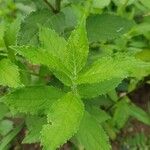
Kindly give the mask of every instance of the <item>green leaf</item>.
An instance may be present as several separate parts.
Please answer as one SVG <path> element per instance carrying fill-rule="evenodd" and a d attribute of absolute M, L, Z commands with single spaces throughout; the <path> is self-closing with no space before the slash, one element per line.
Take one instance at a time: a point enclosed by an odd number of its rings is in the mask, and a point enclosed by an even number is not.
<path fill-rule="evenodd" d="M 76 135 L 76 137 L 80 144 L 84 146 L 86 150 L 110 150 L 111 148 L 111 146 L 110 146 L 108 137 L 105 132 L 103 128 L 101 126 L 95 119 L 96 118 L 92 118 L 94 117 L 92 116 L 87 112 L 85 112 L 84 116 L 80 125 L 80 127 Z"/>
<path fill-rule="evenodd" d="M 126 33 L 134 26 L 134 22 L 130 20 L 128 20 L 124 18 L 110 14 L 103 14 L 101 15 L 93 15 L 88 17 L 87 20 L 87 30 L 89 41 L 92 42 L 104 41 L 111 40 L 120 36 Z"/>
<path fill-rule="evenodd" d="M 66 94 L 65 96 L 54 103 L 51 108 L 48 114 L 48 124 L 43 126 L 43 128 L 41 132 L 41 138 L 42 146 L 43 144 L 45 150 L 49 149 L 54 150 L 66 142 L 77 132 L 80 122 L 82 118 L 84 109 L 83 104 L 78 96 L 77 96 L 70 92 L 71 93 Z"/>
<path fill-rule="evenodd" d="M 0 142 L 0 150 L 4 150 L 7 145 L 12 141 L 17 134 L 21 131 L 23 124 L 20 124 L 20 125 L 13 129 L 13 131 L 12 131 L 3 138 Z"/>
<path fill-rule="evenodd" d="M 64 13 L 54 14 L 49 10 L 45 9 L 41 10 L 38 10 L 29 14 L 24 20 L 21 25 L 21 27 L 18 38 L 18 43 L 19 45 L 32 44 L 37 45 L 38 43 L 38 33 L 39 29 L 38 25 L 41 25 L 46 27 L 50 27 L 54 29 L 59 33 L 63 32 L 64 30 L 65 22 L 65 18 L 63 14 Z"/>
<path fill-rule="evenodd" d="M 93 0 L 93 7 L 96 8 L 101 8 L 101 9 L 109 5 L 111 1 L 112 0 Z"/>
<path fill-rule="evenodd" d="M 55 56 L 56 57 L 61 58 L 62 56 L 64 61 L 64 57 L 68 54 L 66 54 L 66 47 L 67 43 L 65 39 L 64 38 L 59 36 L 54 30 L 48 28 L 42 27 L 40 27 L 39 35 L 39 39 L 41 43 L 41 47 L 47 51 L 49 53 Z"/>
<path fill-rule="evenodd" d="M 113 118 L 113 123 L 116 127 L 120 129 L 124 126 L 130 115 L 129 112 L 129 105 L 126 100 L 127 99 L 124 99 L 120 101 L 116 104 L 116 107 Z"/>
<path fill-rule="evenodd" d="M 108 93 L 108 95 L 112 101 L 117 102 L 119 98 L 118 96 L 118 92 L 117 94 L 116 89 L 113 90 Z"/>
<path fill-rule="evenodd" d="M 141 23 L 137 25 L 133 28 L 129 34 L 130 36 L 135 37 L 133 36 L 143 35 L 147 37 L 146 35 L 149 34 L 150 30 L 150 24 L 148 22 L 144 22 L 142 23 Z"/>
<path fill-rule="evenodd" d="M 43 48 L 47 50 L 50 54 L 52 58 L 52 62 L 51 66 L 55 64 L 54 68 L 58 68 L 57 71 L 64 72 L 74 83 L 75 78 L 76 78 L 78 73 L 83 67 L 85 65 L 88 53 L 88 44 L 86 32 L 85 27 L 85 19 L 84 21 L 80 23 L 77 27 L 71 34 L 67 42 L 66 43 L 65 39 L 60 37 L 52 30 L 44 28 L 40 31 L 40 35 L 39 35 Z M 58 74 L 54 74 L 57 76 L 58 76 Z"/>
<path fill-rule="evenodd" d="M 144 123 L 148 125 L 150 125 L 150 115 L 144 111 L 144 110 L 137 106 L 133 104 L 132 103 L 129 107 L 129 112 L 131 116 Z"/>
<path fill-rule="evenodd" d="M 47 123 L 46 118 L 47 117 L 32 116 L 28 117 L 27 116 L 26 123 L 28 131 L 27 134 L 23 140 L 24 141 L 21 143 L 26 143 L 30 144 L 32 143 L 36 143 L 40 142 L 40 133 L 42 129 L 42 126 Z"/>
<path fill-rule="evenodd" d="M 19 112 L 26 113 L 37 114 L 38 112 L 42 112 L 49 108 L 52 104 L 56 100 L 63 96 L 63 92 L 62 92 L 56 88 L 55 88 L 51 86 L 32 86 L 30 87 L 26 87 L 18 89 L 11 93 L 3 97 L 2 98 L 3 102 L 7 105 L 8 105 L 12 112 L 15 113 Z"/>
<path fill-rule="evenodd" d="M 101 123 L 106 121 L 107 120 L 111 119 L 110 115 L 108 114 L 103 110 L 98 107 L 94 106 L 90 104 L 91 105 L 86 105 L 86 108 L 89 113 L 94 117 L 92 118 L 96 118 L 94 119 L 98 121 L 97 122 Z"/>
<path fill-rule="evenodd" d="M 3 120 L 1 121 L 0 122 L 0 133 L 3 137 L 4 136 L 10 132 L 13 128 L 13 122 L 9 120 Z"/>
<path fill-rule="evenodd" d="M 2 103 L 0 103 L 0 119 L 1 121 L 8 112 L 9 111 L 6 105 Z"/>
<path fill-rule="evenodd" d="M 144 6 L 150 9 L 150 1 L 148 0 L 139 0 Z"/>
<path fill-rule="evenodd" d="M 113 0 L 114 3 L 119 7 L 125 5 L 130 5 L 134 3 L 135 2 L 137 1 L 135 0 L 127 0 L 129 1 L 125 0 Z"/>
<path fill-rule="evenodd" d="M 77 77 L 78 72 L 83 68 L 86 62 L 87 57 L 88 53 L 88 43 L 85 28 L 85 20 L 79 24 L 79 25 L 71 34 L 67 42 L 63 37 L 60 37 L 54 30 L 46 28 L 41 28 L 40 31 L 39 36 L 41 43 L 41 47 L 39 48 L 29 46 L 13 47 L 12 48 L 18 52 L 16 53 L 18 53 L 26 58 L 32 63 L 36 64 L 40 64 L 48 66 L 57 78 L 63 82 L 65 84 L 69 86 L 73 84 L 77 81 L 75 81 Z"/>
<path fill-rule="evenodd" d="M 100 83 L 88 84 L 84 84 L 78 85 L 78 90 L 81 96 L 81 97 L 86 98 L 93 98 L 98 96 L 107 94 L 107 93 L 116 88 L 119 83 L 120 83 L 122 79 L 118 79 L 112 78 L 114 79 L 107 80 Z"/>
<path fill-rule="evenodd" d="M 59 36 L 55 31 L 47 28 L 41 28 L 39 34 L 39 36 L 41 43 L 42 48 L 36 54 L 37 58 L 37 62 L 40 62 L 40 63 L 48 66 L 54 73 L 58 78 L 68 85 L 71 82 L 69 78 L 70 78 L 71 74 L 69 69 L 68 71 L 67 60 L 67 55 L 68 57 L 67 48 L 67 42 L 64 38 Z M 29 55 L 27 58 L 29 57 L 33 61 L 32 57 L 31 57 L 29 53 Z M 43 49 L 45 50 L 42 50 Z M 26 52 L 25 53 L 26 55 Z M 36 60 L 36 57 L 35 58 Z M 40 61 L 41 59 L 41 62 Z"/>
<path fill-rule="evenodd" d="M 21 86 L 20 78 L 19 75 L 19 71 L 18 67 L 9 60 L 7 59 L 3 59 L 1 60 L 0 61 L 0 85 L 12 87 L 16 88 L 17 87 Z"/>
<path fill-rule="evenodd" d="M 107 122 L 105 122 L 104 121 L 103 126 L 106 132 L 111 140 L 116 140 L 117 134 L 116 130 L 115 129 L 110 122 L 111 120 Z"/>
<path fill-rule="evenodd" d="M 78 84 L 82 84 L 87 83 L 91 84 L 94 83 L 101 83 L 107 80 L 115 79 L 120 78 L 118 79 L 123 79 L 127 77 L 136 77 L 140 71 L 143 75 L 145 73 L 141 72 L 147 68 L 148 69 L 150 64 L 148 63 L 143 62 L 140 60 L 135 59 L 133 55 L 129 56 L 129 54 L 121 53 L 119 53 L 114 56 L 109 56 L 103 57 L 94 62 L 91 66 L 84 70 L 80 75 L 78 79 Z"/>
<path fill-rule="evenodd" d="M 81 17 L 81 13 L 79 8 L 74 5 L 72 5 L 62 8 L 62 12 L 64 13 L 65 17 L 66 25 L 66 29 L 64 34 L 66 34 L 68 31 L 70 34 L 70 30 L 74 29 L 74 28 L 77 24 L 80 17 Z"/>
<path fill-rule="evenodd" d="M 67 49 L 68 54 L 67 59 L 66 57 L 68 63 L 65 65 L 68 66 L 70 71 L 73 75 L 73 78 L 75 78 L 80 70 L 84 67 L 87 60 L 88 53 L 89 51 L 87 35 L 85 25 L 85 20 L 83 19 L 78 26 L 71 34 L 68 40 Z"/>
<path fill-rule="evenodd" d="M 49 44 L 50 49 L 38 48 L 31 46 L 13 46 L 12 48 L 18 53 L 23 56 L 29 61 L 33 64 L 38 64 L 47 66 L 55 75 L 55 76 L 65 84 L 67 85 L 71 85 L 71 81 L 70 77 L 71 75 L 69 71 L 67 69 L 65 65 L 64 67 L 64 60 L 66 52 L 64 53 L 62 53 L 63 52 L 63 49 L 60 50 L 62 50 L 61 54 L 63 55 L 61 56 L 59 52 L 60 48 L 61 48 L 58 43 L 55 45 L 58 49 L 56 51 L 56 48 L 52 49 L 51 45 L 50 46 Z M 57 41 L 57 40 L 59 41 L 62 39 L 54 32 L 49 29 L 45 28 L 44 27 L 42 31 L 46 34 L 41 36 L 49 38 L 49 35 L 54 34 L 53 36 L 54 37 L 48 40 L 51 42 L 51 43 Z M 60 43 L 63 43 L 64 39 L 63 41 Z M 52 45 L 54 46 L 55 43 L 53 44 Z M 55 36 L 56 34 L 56 38 Z M 45 41 L 44 43 L 46 43 Z M 58 54 L 57 51 L 58 50 Z"/>
<path fill-rule="evenodd" d="M 0 51 L 4 49 L 3 48 L 5 47 L 4 37 L 3 39 L 4 36 L 5 28 L 5 23 L 0 23 Z"/>
<path fill-rule="evenodd" d="M 19 18 L 18 17 L 15 21 L 8 25 L 8 26 L 4 34 L 4 37 L 5 43 L 7 47 L 11 45 L 16 45 L 17 43 L 17 37 L 20 27 L 21 19 Z"/>
<path fill-rule="evenodd" d="M 150 49 L 145 49 L 137 53 L 136 54 L 136 58 L 138 58 L 144 61 L 149 62 L 150 62 Z"/>

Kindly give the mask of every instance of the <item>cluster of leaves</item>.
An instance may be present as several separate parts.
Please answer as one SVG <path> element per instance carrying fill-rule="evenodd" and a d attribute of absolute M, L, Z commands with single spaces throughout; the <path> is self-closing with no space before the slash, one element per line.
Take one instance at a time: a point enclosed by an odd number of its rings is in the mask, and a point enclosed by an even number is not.
<path fill-rule="evenodd" d="M 149 144 L 150 140 L 148 135 L 147 137 L 143 132 L 141 133 L 137 133 L 132 136 L 130 136 L 125 139 L 123 147 L 127 148 L 128 149 L 149 149 L 150 147 L 150 142 Z"/>
<path fill-rule="evenodd" d="M 62 1 L 58 0 L 49 2 L 48 0 L 38 0 L 26 1 L 16 0 L 14 4 L 15 12 L 13 21 L 7 18 L 11 17 L 4 14 L 1 20 L 0 25 L 0 85 L 7 90 L 1 95 L 2 111 L 0 114 L 4 117 L 8 110 L 3 108 L 9 108 L 11 114 L 16 118 L 18 116 L 24 120 L 25 127 L 28 131 L 22 143 L 40 143 L 44 150 L 55 150 L 61 146 L 69 140 L 79 149 L 82 147 L 88 150 L 110 150 L 111 146 L 108 139 L 114 140 L 120 129 L 123 128 L 129 117 L 133 117 L 150 126 L 150 117 L 146 112 L 131 102 L 127 94 L 136 88 L 137 84 L 150 74 L 150 53 L 149 49 L 150 31 L 150 18 L 148 13 L 149 9 L 149 1 L 135 0 L 128 1 L 116 0 L 96 0 L 80 1 L 74 0 Z M 9 124 L 4 135 L 2 132 L 1 149 L 7 148 L 6 146 L 21 129 L 24 125 L 20 125 L 13 130 L 13 124 L 6 122 L 2 124 Z M 120 96 L 122 91 L 125 96 Z"/>

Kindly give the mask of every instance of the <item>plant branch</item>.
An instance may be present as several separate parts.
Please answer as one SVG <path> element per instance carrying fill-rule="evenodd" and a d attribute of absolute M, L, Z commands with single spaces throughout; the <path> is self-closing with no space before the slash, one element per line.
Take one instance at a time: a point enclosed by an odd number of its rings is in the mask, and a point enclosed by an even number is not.
<path fill-rule="evenodd" d="M 56 13 L 60 12 L 61 6 L 61 0 L 56 0 L 55 3 L 55 11 Z"/>
<path fill-rule="evenodd" d="M 43 0 L 54 13 L 56 12 L 55 8 L 47 1 L 49 0 Z"/>

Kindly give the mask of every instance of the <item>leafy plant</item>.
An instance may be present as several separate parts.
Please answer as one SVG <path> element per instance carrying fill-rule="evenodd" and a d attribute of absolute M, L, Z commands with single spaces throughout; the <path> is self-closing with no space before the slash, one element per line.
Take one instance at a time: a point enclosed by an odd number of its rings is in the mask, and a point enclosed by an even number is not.
<path fill-rule="evenodd" d="M 128 149 L 132 149 L 130 148 L 135 149 L 139 149 L 144 150 L 145 149 L 149 149 L 149 137 L 148 137 L 143 133 L 136 133 L 135 135 L 128 137 L 127 138 L 125 141 L 123 146 L 127 148 Z"/>
<path fill-rule="evenodd" d="M 1 103 L 7 106 L 14 117 L 19 115 L 24 121 L 25 127 L 28 131 L 22 143 L 40 143 L 43 149 L 48 150 L 55 150 L 61 146 L 69 140 L 81 150 L 81 146 L 87 150 L 107 150 L 111 149 L 109 138 L 114 140 L 116 135 L 125 124 L 130 116 L 135 118 L 144 123 L 150 126 L 150 117 L 146 112 L 131 102 L 127 94 L 133 90 L 139 81 L 150 74 L 150 64 L 144 56 L 145 50 L 141 52 L 138 47 L 135 38 L 141 35 L 142 24 L 138 25 L 135 21 L 127 19 L 124 7 L 133 3 L 131 2 L 123 4 L 118 1 L 113 1 L 116 5 L 118 15 L 109 13 L 98 14 L 97 9 L 102 9 L 111 5 L 111 1 L 104 0 L 100 3 L 99 1 L 74 1 L 62 2 L 62 8 L 60 8 L 61 0 L 56 0 L 54 4 L 44 0 L 42 4 L 42 10 L 38 7 L 41 2 L 33 0 L 29 5 L 28 10 L 34 4 L 35 10 L 27 15 L 22 21 L 19 17 L 10 24 L 6 21 L 0 25 L 4 28 L 0 40 L 1 45 L 0 54 L 0 85 L 8 89 L 0 98 Z M 1 142 L 1 148 L 2 150 L 23 127 L 22 123 L 11 132 L 10 122 L 7 124 L 9 134 L 4 136 Z M 119 91 L 125 80 L 129 80 L 125 96 L 119 96 Z M 149 39 L 149 30 L 143 34 L 145 41 Z M 70 15 L 70 8 L 73 8 L 72 12 Z M 76 19 L 70 24 L 72 18 Z M 1 116 L 6 113 L 4 109 Z M 94 52 L 95 47 L 99 50 Z M 43 80 L 49 80 L 44 83 Z M 25 2 L 21 2 L 25 5 Z M 122 9 L 119 9 L 120 5 Z"/>

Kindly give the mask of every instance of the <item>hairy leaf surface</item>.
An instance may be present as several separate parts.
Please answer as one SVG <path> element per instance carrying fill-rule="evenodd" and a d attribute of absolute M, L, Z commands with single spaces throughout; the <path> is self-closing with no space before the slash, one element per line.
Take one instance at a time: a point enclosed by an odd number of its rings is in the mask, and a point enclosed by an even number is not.
<path fill-rule="evenodd" d="M 66 64 L 69 68 L 69 69 L 73 74 L 73 76 L 77 76 L 78 72 L 82 69 L 86 62 L 88 54 L 89 49 L 88 48 L 88 43 L 86 30 L 85 25 L 85 20 L 83 20 L 78 26 L 71 34 L 68 40 L 67 48 L 67 52 L 68 56 L 67 59 L 68 63 Z"/>
<path fill-rule="evenodd" d="M 41 25 L 46 27 L 50 27 L 54 29 L 58 32 L 60 33 L 64 31 L 65 18 L 63 14 L 61 13 L 55 15 L 51 12 L 48 10 L 44 9 L 42 10 L 38 10 L 29 14 L 24 20 L 22 24 L 21 23 L 21 27 L 18 38 L 18 43 L 19 45 L 32 44 L 37 45 L 38 43 L 38 33 L 39 29 L 38 25 Z"/>
<path fill-rule="evenodd" d="M 35 64 L 40 64 L 48 66 L 53 72 L 57 78 L 61 80 L 64 84 L 68 85 L 72 85 L 75 84 L 78 72 L 82 69 L 86 62 L 87 57 L 88 53 L 88 43 L 85 28 L 85 20 L 79 24 L 79 25 L 72 33 L 67 42 L 63 37 L 60 37 L 54 30 L 46 28 L 40 28 L 39 39 L 40 37 L 41 46 L 42 47 L 38 48 L 30 46 L 20 46 L 12 47 L 18 53 L 26 58 L 31 62 Z"/>
<path fill-rule="evenodd" d="M 114 78 L 123 78 L 121 79 L 131 76 L 129 77 L 133 77 L 137 76 L 137 73 L 144 68 L 149 68 L 150 64 L 148 63 L 143 62 L 134 58 L 133 56 L 129 56 L 128 54 L 120 54 L 120 53 L 115 56 L 109 56 L 103 57 L 94 62 L 89 68 L 82 72 L 78 79 L 78 83 L 80 84 L 87 83 L 100 83 L 104 81 L 113 79 Z"/>
<path fill-rule="evenodd" d="M 78 96 L 76 96 L 72 93 L 68 93 L 62 98 L 55 102 L 52 106 L 48 114 L 48 122 L 49 124 L 43 126 L 43 128 L 41 132 L 41 140 L 45 150 L 49 149 L 54 150 L 66 142 L 77 132 L 80 122 L 82 118 L 84 109 L 83 104 Z"/>
<path fill-rule="evenodd" d="M 20 89 L 18 89 L 11 93 L 3 97 L 2 98 L 3 102 L 8 105 L 12 112 L 15 113 L 20 112 L 24 113 L 28 113 L 35 114 L 41 111 L 42 111 L 43 114 L 43 110 L 44 111 L 50 107 L 51 107 L 52 103 L 56 100 L 63 96 L 63 92 L 62 92 L 56 88 L 55 88 L 51 86 L 33 86 L 29 87 L 25 87 Z"/>
<path fill-rule="evenodd" d="M 7 47 L 11 45 L 16 45 L 17 41 L 17 37 L 20 27 L 20 25 L 21 19 L 19 18 L 18 17 L 15 21 L 8 25 L 8 26 L 4 34 L 4 37 L 5 43 Z"/>
<path fill-rule="evenodd" d="M 70 77 L 71 75 L 70 73 L 64 65 L 60 57 L 62 56 L 54 54 L 52 54 L 56 52 L 57 54 L 57 51 L 53 52 L 51 52 L 51 49 L 38 48 L 31 46 L 13 46 L 12 48 L 18 52 L 16 53 L 18 53 L 23 56 L 29 61 L 34 64 L 38 64 L 47 66 L 63 83 L 67 85 L 71 85 L 71 81 Z M 48 34 L 49 33 L 48 31 L 50 30 L 47 30 Z M 53 39 L 48 39 L 51 40 Z M 63 59 L 63 56 L 62 57 Z"/>
<path fill-rule="evenodd" d="M 102 95 L 104 95 L 110 91 L 116 88 L 119 83 L 120 83 L 122 79 L 113 79 L 109 80 L 106 80 L 99 83 L 89 84 L 84 84 L 78 85 L 78 90 L 81 96 L 81 97 L 86 98 L 92 98 Z"/>

